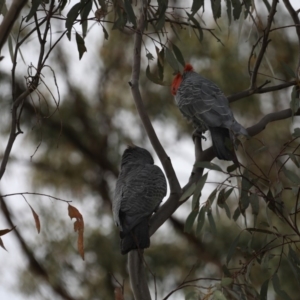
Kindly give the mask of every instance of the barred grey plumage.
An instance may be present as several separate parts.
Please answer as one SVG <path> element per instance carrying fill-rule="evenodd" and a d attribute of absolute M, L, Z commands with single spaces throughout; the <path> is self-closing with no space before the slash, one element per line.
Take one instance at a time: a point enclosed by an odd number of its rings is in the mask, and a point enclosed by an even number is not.
<path fill-rule="evenodd" d="M 210 131 L 214 150 L 217 157 L 224 160 L 235 160 L 235 155 L 232 142 L 235 140 L 235 136 L 240 134 L 248 136 L 247 130 L 240 124 L 236 121 L 229 106 L 228 100 L 218 86 L 212 82 L 193 71 L 193 67 L 188 63 L 185 67 L 183 75 L 177 74 L 172 83 L 172 93 L 175 97 L 176 103 L 184 117 L 192 121 L 197 130 L 201 132 Z"/>
<path fill-rule="evenodd" d="M 156 211 L 159 205 L 166 194 L 167 188 L 166 180 L 164 174 L 158 166 L 154 165 L 154 161 L 150 153 L 145 149 L 135 146 L 129 146 L 123 153 L 121 164 L 121 170 L 117 181 L 115 193 L 113 200 L 113 212 L 114 220 L 120 229 L 121 245 L 121 253 L 125 254 L 134 249 L 143 249 L 150 247 L 149 228 L 148 221 L 153 212 Z"/>

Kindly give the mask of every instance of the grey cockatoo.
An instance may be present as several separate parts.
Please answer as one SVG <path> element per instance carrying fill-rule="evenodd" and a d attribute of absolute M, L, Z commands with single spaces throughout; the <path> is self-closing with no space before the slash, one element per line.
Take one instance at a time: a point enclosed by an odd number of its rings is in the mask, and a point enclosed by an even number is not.
<path fill-rule="evenodd" d="M 214 150 L 216 155 L 220 159 L 237 161 L 234 150 L 233 144 L 237 135 L 243 135 L 248 136 L 247 130 L 236 121 L 230 108 L 228 102 L 228 100 L 218 86 L 195 72 L 190 64 L 186 64 L 184 70 L 183 74 L 178 73 L 173 80 L 171 92 L 175 97 L 176 103 L 184 117 L 192 121 L 197 130 L 201 132 L 210 131 Z"/>
<path fill-rule="evenodd" d="M 158 166 L 154 165 L 154 161 L 150 153 L 145 149 L 135 146 L 130 146 L 124 151 L 121 162 L 121 170 L 116 184 L 116 188 L 113 203 L 113 212 L 114 220 L 119 227 L 121 240 L 121 253 L 125 254 L 134 249 L 143 249 L 150 247 L 149 228 L 149 218 L 157 209 L 162 200 L 166 194 L 167 188 L 166 180 L 164 174 Z"/>

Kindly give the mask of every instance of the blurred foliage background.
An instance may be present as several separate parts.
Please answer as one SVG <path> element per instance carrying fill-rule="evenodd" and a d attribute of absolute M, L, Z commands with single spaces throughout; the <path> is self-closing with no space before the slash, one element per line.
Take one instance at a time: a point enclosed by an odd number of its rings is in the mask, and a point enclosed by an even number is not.
<path fill-rule="evenodd" d="M 29 209 L 21 209 L 22 213 L 16 214 L 18 204 L 9 198 L 5 199 L 12 220 L 28 251 L 22 246 L 28 260 L 28 267 L 18 269 L 16 281 L 18 293 L 30 299 L 68 299 L 115 299 L 114 288 L 124 281 L 125 299 L 132 299 L 126 267 L 126 256 L 120 255 L 118 231 L 112 220 L 111 201 L 119 168 L 120 156 L 129 142 L 145 147 L 155 155 L 145 134 L 135 108 L 128 84 L 131 74 L 133 38 L 106 26 L 109 36 L 108 40 L 104 40 L 101 27 L 96 23 L 87 36 L 88 54 L 79 62 L 75 45 L 65 39 L 55 48 L 48 63 L 55 72 L 60 95 L 59 107 L 55 104 L 49 91 L 42 85 L 39 92 L 42 96 L 34 95 L 24 103 L 21 127 L 24 133 L 19 144 L 11 156 L 12 166 L 26 165 L 28 176 L 25 180 L 29 191 L 35 191 L 71 200 L 83 215 L 85 222 L 85 262 L 81 261 L 76 248 L 76 236 L 67 213 L 67 205 L 63 202 L 32 196 L 25 196 L 40 217 L 42 227 L 40 235 L 34 232 L 34 222 Z M 267 212 L 265 202 L 260 198 L 258 215 L 253 215 L 251 207 L 235 221 L 227 217 L 224 211 L 214 203 L 212 210 L 217 230 L 206 224 L 199 235 L 184 232 L 184 223 L 190 211 L 190 202 L 183 205 L 151 239 L 151 247 L 144 252 L 148 266 L 155 275 L 155 283 L 149 271 L 149 285 L 152 291 L 156 282 L 158 299 L 162 299 L 186 278 L 208 278 L 199 282 L 202 297 L 210 292 L 210 286 L 216 283 L 209 278 L 222 278 L 229 249 L 242 228 L 253 226 L 255 217 L 257 223 L 270 229 L 276 227 L 279 233 L 287 234 L 291 229 L 271 212 Z M 260 32 L 254 29 L 248 18 L 243 22 L 235 21 L 229 26 L 225 14 L 215 23 L 207 7 L 203 15 L 206 19 L 206 26 L 213 29 L 223 46 L 206 30 L 201 44 L 185 25 L 179 32 L 180 40 L 170 31 L 167 37 L 181 49 L 186 60 L 194 65 L 195 70 L 218 84 L 227 96 L 246 89 L 249 85 L 249 76 L 247 67 L 250 51 Z M 142 94 L 147 110 L 163 144 L 168 151 L 183 185 L 188 180 L 179 174 L 187 174 L 193 168 L 183 158 L 193 152 L 191 135 L 193 128 L 181 116 L 170 93 L 170 87 L 156 85 L 147 79 L 145 72 L 148 61 L 144 54 L 141 79 Z M 294 274 L 286 255 L 280 256 L 281 247 L 276 248 L 265 256 L 261 255 L 263 262 L 251 261 L 251 269 L 247 267 L 253 253 L 272 239 L 269 234 L 243 232 L 230 264 L 232 271 L 240 269 L 258 291 L 265 280 L 277 272 L 283 289 L 288 293 L 291 299 L 299 299 L 299 278 Z M 270 182 L 260 188 L 267 193 L 269 187 L 274 188 L 281 182 L 286 188 L 291 185 L 287 178 L 278 176 L 278 164 L 272 163 L 286 143 L 292 139 L 292 134 L 299 121 L 295 118 L 275 122 L 268 125 L 265 130 L 239 148 L 238 155 L 242 164 L 255 174 L 268 174 Z M 276 84 L 292 79 L 283 64 L 294 69 L 297 63 L 298 46 L 293 27 L 271 32 L 271 41 L 260 71 L 259 80 L 261 84 L 267 79 Z M 265 114 L 289 107 L 291 88 L 260 95 L 254 95 L 232 103 L 231 107 L 238 121 L 246 127 L 256 124 Z M 9 131 L 10 73 L 8 68 L 2 68 L 0 77 L 1 139 L 4 146 Z M 220 183 L 231 187 L 241 183 L 233 177 L 226 181 L 226 175 L 210 170 L 208 183 L 201 199 L 201 203 L 207 200 L 209 193 Z M 198 289 L 192 286 L 174 293 L 170 299 L 183 299 L 184 295 L 198 299 Z M 282 194 L 282 201 L 292 210 L 297 195 L 287 188 Z M 236 188 L 227 201 L 232 216 L 239 204 L 239 192 Z M 285 24 L 290 18 L 284 9 L 277 9 L 276 24 Z M 26 62 L 30 63 L 32 46 L 29 42 L 21 48 Z M 18 94 L 25 90 L 24 81 L 21 72 L 17 78 Z M 173 75 L 166 63 L 164 73 L 166 82 L 170 85 Z M 267 11 L 263 5 L 259 14 L 262 25 L 267 21 Z M 58 21 L 52 24 L 57 32 L 62 30 L 63 23 Z M 53 79 L 47 83 L 54 95 L 56 89 Z M 155 51 L 150 40 L 145 38 L 148 51 Z M 1 194 L 12 192 L 7 186 L 1 185 Z M 215 163 L 224 168 L 229 164 L 215 159 Z M 152 73 L 157 72 L 154 60 L 150 64 Z M 274 244 L 280 245 L 284 240 L 279 235 Z M 270 299 L 281 299 L 269 291 Z M 295 165 L 288 164 L 289 168 L 299 173 Z M 208 138 L 203 147 L 210 146 L 209 134 Z M 10 249 L 10 255 L 16 255 L 16 249 Z M 51 78 L 51 71 L 45 78 Z M 193 162 L 193 156 L 186 160 Z"/>

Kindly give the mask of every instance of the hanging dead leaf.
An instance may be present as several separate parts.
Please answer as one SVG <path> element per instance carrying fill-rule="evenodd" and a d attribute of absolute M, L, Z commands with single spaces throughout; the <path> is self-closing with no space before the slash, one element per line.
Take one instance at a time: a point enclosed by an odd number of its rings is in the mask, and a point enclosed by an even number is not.
<path fill-rule="evenodd" d="M 73 206 L 69 204 L 68 207 L 68 213 L 71 219 L 75 218 L 76 220 L 74 223 L 74 231 L 77 232 L 78 232 L 78 238 L 77 245 L 79 253 L 84 261 L 84 243 L 83 239 L 84 227 L 84 221 L 82 216 L 78 209 Z"/>
<path fill-rule="evenodd" d="M 26 201 L 30 208 L 32 212 L 35 222 L 36 228 L 38 232 L 39 234 L 40 232 L 40 223 L 39 216 L 37 214 L 28 202 Z"/>
<path fill-rule="evenodd" d="M 2 236 L 8 233 L 16 228 L 16 226 L 14 226 L 14 227 L 10 229 L 6 229 L 0 230 L 0 236 Z"/>
<path fill-rule="evenodd" d="M 123 292 L 121 287 L 116 287 L 114 291 L 115 296 L 115 300 L 124 300 Z"/>
<path fill-rule="evenodd" d="M 2 239 L 0 237 L 0 248 L 1 246 L 4 250 L 8 251 L 7 250 L 4 245 Z"/>

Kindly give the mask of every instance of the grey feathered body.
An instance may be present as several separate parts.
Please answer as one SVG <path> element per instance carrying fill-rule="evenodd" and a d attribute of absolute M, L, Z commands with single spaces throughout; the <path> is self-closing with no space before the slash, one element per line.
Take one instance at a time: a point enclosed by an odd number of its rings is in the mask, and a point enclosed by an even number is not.
<path fill-rule="evenodd" d="M 197 130 L 204 132 L 210 130 L 212 138 L 214 150 L 218 158 L 228 160 L 233 160 L 234 156 L 233 150 L 228 148 L 226 139 L 233 141 L 236 135 L 242 134 L 243 135 L 248 136 L 246 129 L 236 121 L 230 108 L 228 102 L 228 100 L 218 86 L 202 76 L 192 71 L 188 71 L 183 74 L 181 83 L 176 93 L 175 100 L 181 112 L 187 119 L 192 121 Z"/>
<path fill-rule="evenodd" d="M 121 171 L 118 178 L 116 186 L 115 195 L 113 201 L 113 214 L 115 222 L 120 227 L 121 247 L 121 252 L 124 254 L 133 249 L 139 248 L 142 249 L 149 247 L 150 243 L 149 234 L 149 226 L 148 224 L 149 218 L 159 205 L 166 194 L 167 186 L 165 176 L 159 167 L 153 164 L 153 158 L 147 150 L 137 147 L 132 147 L 125 150 L 122 158 Z"/>

